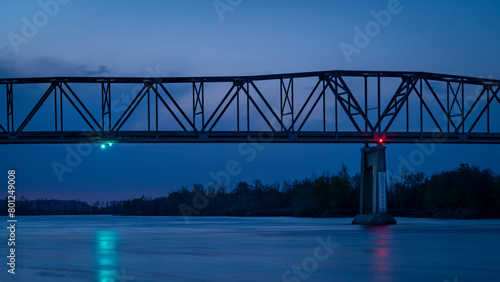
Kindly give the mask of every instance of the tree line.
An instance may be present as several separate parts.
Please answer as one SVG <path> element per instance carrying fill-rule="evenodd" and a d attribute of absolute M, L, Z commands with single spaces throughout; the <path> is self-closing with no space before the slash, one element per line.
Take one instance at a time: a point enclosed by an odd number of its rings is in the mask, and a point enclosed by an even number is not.
<path fill-rule="evenodd" d="M 360 174 L 348 175 L 347 167 L 343 166 L 338 173 L 324 173 L 320 176 L 314 176 L 304 179 L 264 185 L 258 179 L 251 183 L 239 182 L 232 187 L 220 186 L 216 184 L 204 186 L 197 184 L 191 189 L 184 187 L 161 197 L 152 198 L 143 196 L 139 198 L 117 201 L 87 203 L 79 200 L 49 200 L 45 199 L 29 200 L 21 197 L 16 203 L 16 215 L 64 215 L 99 214 L 153 216 L 284 216 L 307 217 L 352 217 L 359 212 Z M 500 176 L 487 169 L 461 164 L 457 169 L 436 173 L 428 177 L 423 173 L 403 172 L 401 178 L 389 180 L 387 195 L 388 213 L 398 216 L 451 218 L 500 218 Z M 7 215 L 7 200 L 0 203 L 0 214 Z"/>

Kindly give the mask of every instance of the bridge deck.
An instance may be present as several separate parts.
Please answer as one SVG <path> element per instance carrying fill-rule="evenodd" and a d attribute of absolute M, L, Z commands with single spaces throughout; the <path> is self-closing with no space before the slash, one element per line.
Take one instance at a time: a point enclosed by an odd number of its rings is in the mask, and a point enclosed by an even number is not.
<path fill-rule="evenodd" d="M 13 138 L 9 138 L 5 135 L 0 137 L 0 144 L 47 144 L 70 143 L 81 143 L 85 142 L 100 143 L 110 142 L 117 143 L 231 143 L 252 142 L 275 143 L 377 143 L 370 133 L 344 132 L 301 132 L 296 134 L 284 132 L 260 131 L 243 132 L 225 131 L 214 131 L 206 134 L 202 133 L 178 131 L 161 131 L 157 132 L 137 131 L 120 131 L 119 133 L 107 132 L 81 131 L 49 132 L 41 131 L 37 132 L 24 132 Z M 500 144 L 500 133 L 473 133 L 466 135 L 451 133 L 428 132 L 422 133 L 409 133 L 389 132 L 383 140 L 383 144 L 398 143 L 460 143 L 491 144 Z"/>

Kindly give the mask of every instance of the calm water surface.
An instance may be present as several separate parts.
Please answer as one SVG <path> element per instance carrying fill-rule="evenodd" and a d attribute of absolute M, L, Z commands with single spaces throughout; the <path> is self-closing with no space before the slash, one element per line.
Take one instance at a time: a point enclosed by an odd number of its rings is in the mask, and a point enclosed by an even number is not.
<path fill-rule="evenodd" d="M 6 263 L 8 230 L 4 229 L 0 235 L 0 249 L 3 263 L 0 281 L 289 281 L 450 281 L 500 281 L 500 220 L 454 220 L 397 218 L 398 226 L 370 227 L 350 225 L 352 218 L 320 219 L 277 217 L 254 218 L 212 217 L 192 217 L 188 225 L 181 217 L 64 216 L 26 216 L 18 218 L 16 233 L 16 275 L 8 274 Z M 6 226 L 6 218 L 1 218 Z"/>

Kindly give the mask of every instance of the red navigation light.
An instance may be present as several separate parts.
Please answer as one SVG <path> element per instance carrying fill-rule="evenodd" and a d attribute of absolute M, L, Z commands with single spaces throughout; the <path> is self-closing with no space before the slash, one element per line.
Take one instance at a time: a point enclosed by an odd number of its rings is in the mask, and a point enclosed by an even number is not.
<path fill-rule="evenodd" d="M 379 139 L 379 143 L 383 143 L 384 140 L 381 138 Z"/>

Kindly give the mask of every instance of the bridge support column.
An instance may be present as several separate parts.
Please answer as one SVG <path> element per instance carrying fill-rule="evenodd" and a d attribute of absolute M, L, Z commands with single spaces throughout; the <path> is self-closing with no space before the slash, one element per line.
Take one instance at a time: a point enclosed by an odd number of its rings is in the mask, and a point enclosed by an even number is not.
<path fill-rule="evenodd" d="M 366 146 L 361 149 L 361 171 L 360 194 L 360 213 L 353 219 L 352 224 L 369 225 L 383 225 L 396 224 L 395 220 L 391 215 L 387 214 L 386 191 L 386 164 L 385 151 L 386 147 L 379 145 L 378 146 L 372 147 Z"/>

